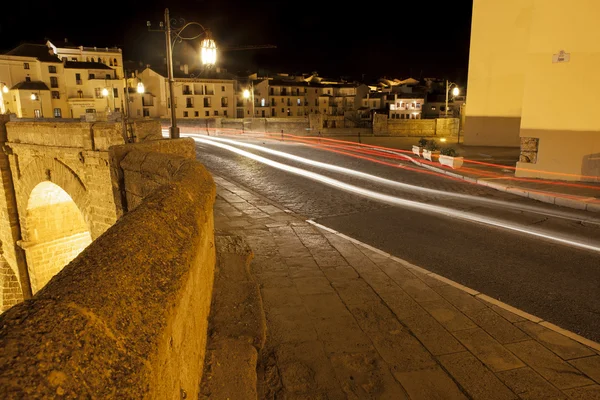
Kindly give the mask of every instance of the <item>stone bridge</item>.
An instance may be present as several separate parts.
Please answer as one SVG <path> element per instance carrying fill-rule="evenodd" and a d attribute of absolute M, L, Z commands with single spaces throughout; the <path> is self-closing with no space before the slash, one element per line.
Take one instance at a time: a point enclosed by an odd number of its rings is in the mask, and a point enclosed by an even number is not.
<path fill-rule="evenodd" d="M 0 171 L 2 180 L 0 194 L 0 312 L 39 291 L 49 280 L 94 240 L 115 223 L 121 212 L 116 204 L 109 164 L 109 146 L 124 144 L 121 124 L 112 122 L 85 123 L 73 122 L 10 122 L 7 116 L 0 116 L 0 144 L 4 150 L 0 155 Z M 151 131 L 151 122 L 138 127 L 140 132 Z"/>
<path fill-rule="evenodd" d="M 3 399 L 93 398 L 196 398 L 202 374 L 216 258 L 213 217 L 215 186 L 211 176 L 195 158 L 195 145 L 192 139 L 162 140 L 159 122 L 150 120 L 139 122 L 133 129 L 141 143 L 125 144 L 120 123 L 40 122 L 13 122 L 0 115 L 1 169 L 0 202 L 0 304 L 4 312 L 0 314 L 0 386 Z"/>

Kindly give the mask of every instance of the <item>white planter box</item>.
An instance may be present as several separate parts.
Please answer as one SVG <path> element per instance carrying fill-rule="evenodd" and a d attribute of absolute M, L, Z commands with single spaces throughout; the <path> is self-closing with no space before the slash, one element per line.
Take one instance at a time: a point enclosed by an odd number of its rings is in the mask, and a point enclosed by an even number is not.
<path fill-rule="evenodd" d="M 413 145 L 412 148 L 413 155 L 414 154 L 418 156 L 421 156 L 421 147 L 419 146 Z"/>
<path fill-rule="evenodd" d="M 436 161 L 436 160 L 440 153 L 440 151 L 431 151 L 424 149 L 422 150 L 423 158 L 424 158 L 430 161 Z"/>
<path fill-rule="evenodd" d="M 443 155 L 439 155 L 439 160 L 440 164 L 448 166 L 454 169 L 456 169 L 460 168 L 463 164 L 464 158 L 462 157 L 455 157 Z"/>

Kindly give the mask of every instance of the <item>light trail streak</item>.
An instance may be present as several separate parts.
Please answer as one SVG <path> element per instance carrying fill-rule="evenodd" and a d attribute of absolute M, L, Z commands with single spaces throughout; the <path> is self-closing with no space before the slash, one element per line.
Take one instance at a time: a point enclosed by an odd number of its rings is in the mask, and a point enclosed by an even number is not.
<path fill-rule="evenodd" d="M 224 138 L 214 137 L 204 140 L 212 140 L 239 146 L 249 148 L 308 165 L 378 183 L 412 192 L 417 192 L 449 198 L 459 199 L 475 203 L 530 212 L 535 214 L 575 221 L 581 221 L 591 224 L 600 225 L 600 221 L 592 219 L 585 219 L 578 215 L 574 215 L 567 212 L 555 211 L 551 211 L 534 206 L 520 204 L 464 194 L 450 192 L 408 184 L 384 178 L 378 176 L 355 170 L 309 159 L 284 152 L 253 144 Z M 187 134 L 190 136 L 196 136 L 193 134 Z"/>
<path fill-rule="evenodd" d="M 565 238 L 557 237 L 550 234 L 535 230 L 530 229 L 483 216 L 440 206 L 426 204 L 410 200 L 403 199 L 389 195 L 358 187 L 320 174 L 284 164 L 215 140 L 194 137 L 194 141 L 224 149 L 280 170 L 311 179 L 339 189 L 345 191 L 391 204 L 407 207 L 429 213 L 436 213 L 449 217 L 505 229 L 544 239 L 566 245 L 582 249 L 596 252 L 600 252 L 600 247 L 585 243 Z"/>

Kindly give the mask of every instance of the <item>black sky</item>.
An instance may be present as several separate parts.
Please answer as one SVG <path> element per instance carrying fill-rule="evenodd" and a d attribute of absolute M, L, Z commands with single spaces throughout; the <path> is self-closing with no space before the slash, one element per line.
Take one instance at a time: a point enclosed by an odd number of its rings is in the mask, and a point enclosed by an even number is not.
<path fill-rule="evenodd" d="M 172 17 L 199 22 L 211 29 L 219 47 L 225 48 L 238 45 L 274 44 L 278 48 L 249 51 L 224 51 L 219 63 L 233 73 L 260 68 L 274 72 L 318 72 L 320 76 L 360 78 L 373 79 L 385 76 L 393 78 L 420 77 L 434 77 L 446 78 L 465 84 L 467 76 L 472 0 L 456 0 L 448 2 L 418 1 L 381 1 L 377 2 L 319 1 L 204 0 L 140 1 L 123 0 L 115 2 L 86 3 L 74 8 L 66 3 L 35 0 L 31 2 L 7 2 L 0 17 L 0 50 L 6 51 L 25 41 L 39 41 L 49 38 L 58 42 L 67 38 L 72 42 L 86 46 L 117 46 L 123 48 L 125 59 L 152 64 L 164 60 L 164 34 L 147 31 L 146 20 L 153 21 L 155 28 L 163 18 L 165 6 L 169 8 Z M 196 45 L 186 42 L 176 45 L 174 57 L 181 57 L 187 48 L 194 53 Z"/>

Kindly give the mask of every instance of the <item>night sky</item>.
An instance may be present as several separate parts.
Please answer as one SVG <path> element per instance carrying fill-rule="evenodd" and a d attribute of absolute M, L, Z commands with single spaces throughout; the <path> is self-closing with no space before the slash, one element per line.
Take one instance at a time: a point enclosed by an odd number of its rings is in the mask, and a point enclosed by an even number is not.
<path fill-rule="evenodd" d="M 464 84 L 467 77 L 472 0 L 456 0 L 448 2 L 417 1 L 407 2 L 389 1 L 367 2 L 303 1 L 175 0 L 166 2 L 125 0 L 113 2 L 88 3 L 77 8 L 81 14 L 76 14 L 75 8 L 55 2 L 37 0 L 25 3 L 7 2 L 0 17 L 0 51 L 7 51 L 24 41 L 43 41 L 46 37 L 58 43 L 66 38 L 79 45 L 104 47 L 117 46 L 123 48 L 125 60 L 154 64 L 164 62 L 164 34 L 147 30 L 146 21 L 151 20 L 155 28 L 163 20 L 165 4 L 173 17 L 196 21 L 211 29 L 219 47 L 225 49 L 232 46 L 274 44 L 276 49 L 221 51 L 219 65 L 234 73 L 242 73 L 260 68 L 268 72 L 309 73 L 315 71 L 320 75 L 335 78 L 343 77 L 368 80 L 383 77 L 404 79 L 409 76 L 416 78 L 435 77 L 446 78 Z M 195 56 L 198 41 L 176 44 L 174 59 Z M 199 32 L 191 28 L 184 33 L 191 36 Z"/>

